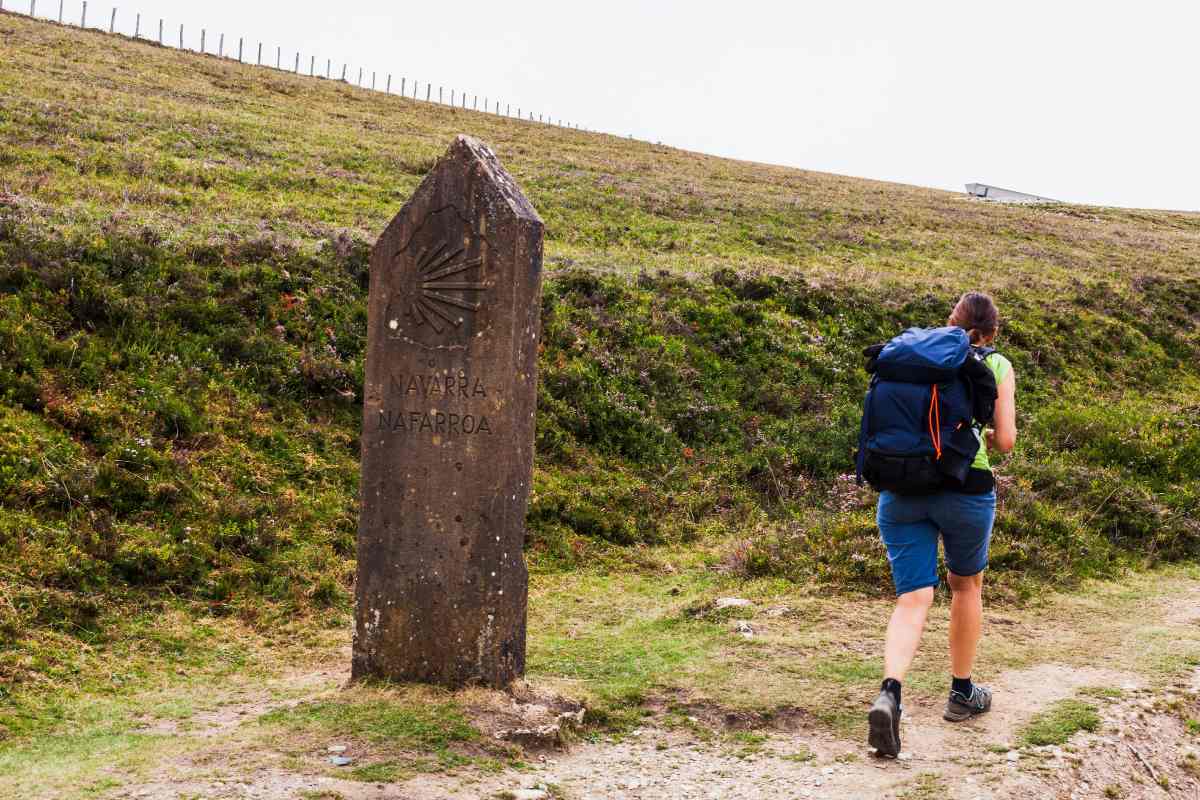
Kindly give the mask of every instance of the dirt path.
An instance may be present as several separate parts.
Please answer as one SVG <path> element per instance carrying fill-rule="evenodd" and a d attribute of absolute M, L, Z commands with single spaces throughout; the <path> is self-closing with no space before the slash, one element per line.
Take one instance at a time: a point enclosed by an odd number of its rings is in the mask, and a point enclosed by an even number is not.
<path fill-rule="evenodd" d="M 455 800 L 517 796 L 597 800 L 734 800 L 754 798 L 869 798 L 981 800 L 1200 797 L 1200 754 L 1193 719 L 1200 719 L 1200 670 L 1167 661 L 1156 674 L 1108 666 L 1080 668 L 1049 660 L 1002 673 L 993 682 L 996 708 L 987 716 L 958 726 L 941 720 L 943 698 L 917 692 L 907 695 L 902 732 L 904 752 L 899 760 L 878 759 L 859 739 L 841 739 L 802 716 L 769 730 L 728 730 L 696 719 L 694 724 L 671 724 L 662 716 L 622 738 L 577 743 L 566 750 L 529 751 L 526 769 L 436 771 L 389 783 L 352 780 L 328 764 L 327 741 L 294 742 L 268 739 L 254 722 L 265 714 L 303 702 L 339 697 L 347 680 L 348 652 L 330 656 L 330 669 L 298 670 L 267 683 L 227 692 L 217 704 L 180 721 L 147 720 L 144 732 L 164 734 L 179 745 L 134 779 L 114 764 L 118 787 L 98 795 L 115 799 L 256 798 L 263 800 Z M 1134 664 L 1165 642 L 1195 635 L 1200 622 L 1200 582 L 1191 591 L 1157 607 L 1121 645 Z M 1062 700 L 1081 696 L 1098 709 L 1102 722 L 1094 732 L 1077 732 L 1064 746 L 1022 747 L 1018 735 L 1032 716 Z"/>
<path fill-rule="evenodd" d="M 903 727 L 905 754 L 900 760 L 877 759 L 861 744 L 809 733 L 772 733 L 761 745 L 742 751 L 735 745 L 700 741 L 689 731 L 646 727 L 620 741 L 579 744 L 566 751 L 535 757 L 531 771 L 498 775 L 422 776 L 400 785 L 364 783 L 255 763 L 235 741 L 170 763 L 148 782 L 125 786 L 112 797 L 164 800 L 182 798 L 231 798 L 353 800 L 462 800 L 505 796 L 505 792 L 539 787 L 571 800 L 747 800 L 765 798 L 826 798 L 833 800 L 869 798 L 938 798 L 1008 800 L 1039 797 L 1080 798 L 1200 796 L 1200 786 L 1185 759 L 1197 750 L 1181 719 L 1165 708 L 1179 698 L 1200 709 L 1200 671 L 1188 685 L 1157 693 L 1139 687 L 1133 675 L 1101 670 L 1080 670 L 1047 664 L 1006 674 L 996 682 L 997 706 L 992 715 L 962 726 L 943 722 L 939 705 L 921 702 L 909 708 Z M 1036 712 L 1086 686 L 1120 686 L 1123 698 L 1103 708 L 1104 723 L 1098 734 L 1077 734 L 1069 746 L 1010 750 L 1015 732 Z M 206 716 L 196 734 L 215 741 L 235 733 L 239 719 L 266 708 L 257 698 L 247 706 L 229 705 L 219 717 Z M 213 768 L 243 758 L 243 768 Z M 1170 793 L 1154 782 L 1169 775 Z"/>
<path fill-rule="evenodd" d="M 673 798 L 720 798 L 733 800 L 780 797 L 861 798 L 890 797 L 922 783 L 933 785 L 933 779 L 921 775 L 936 775 L 947 789 L 929 797 L 974 798 L 1027 797 L 1017 790 L 1038 785 L 1022 774 L 1020 761 L 1007 760 L 1015 732 L 1033 713 L 1071 695 L 1082 686 L 1131 685 L 1132 676 L 1103 670 L 1073 670 L 1047 664 L 1003 675 L 994 685 L 998 703 L 991 716 L 958 726 L 941 720 L 942 705 L 923 701 L 909 704 L 902 725 L 903 753 L 899 760 L 879 759 L 863 744 L 808 734 L 773 734 L 760 753 L 741 756 L 728 747 L 699 744 L 686 734 L 649 730 L 618 744 L 589 744 L 540 766 L 536 775 L 523 781 L 525 786 L 557 785 L 571 798 L 662 800 Z M 416 791 L 412 797 L 479 797 L 474 791 L 500 792 L 513 785 L 498 779 L 456 794 Z M 797 762 L 795 755 L 810 753 L 812 758 Z"/>

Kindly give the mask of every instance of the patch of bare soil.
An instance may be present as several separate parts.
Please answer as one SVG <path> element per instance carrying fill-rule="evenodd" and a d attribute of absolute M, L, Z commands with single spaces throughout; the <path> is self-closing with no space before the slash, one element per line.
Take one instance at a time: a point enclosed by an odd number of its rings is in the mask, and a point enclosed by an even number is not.
<path fill-rule="evenodd" d="M 343 685 L 349 678 L 349 668 L 336 668 L 290 673 L 266 686 L 252 686 L 238 690 L 223 690 L 223 698 L 212 708 L 201 710 L 183 720 L 147 717 L 137 733 L 165 735 L 185 734 L 203 738 L 220 737 L 248 720 L 253 720 L 271 711 L 293 707 L 337 686 Z M 295 695 L 291 699 L 279 700 L 279 694 Z M 348 652 L 344 663 L 349 664 Z"/>
<path fill-rule="evenodd" d="M 197 798 L 208 800 L 230 800 L 248 798 L 259 800 L 296 800 L 301 797 L 317 800 L 396 800 L 407 796 L 399 793 L 394 785 L 390 787 L 322 777 L 309 776 L 275 768 L 262 768 L 250 775 L 224 778 L 162 778 L 136 786 L 125 787 L 113 796 L 133 800 L 179 800 Z"/>
<path fill-rule="evenodd" d="M 816 730 L 820 725 L 813 714 L 805 709 L 793 706 L 784 706 L 764 712 L 741 709 L 729 709 L 709 700 L 692 697 L 682 690 L 672 690 L 646 701 L 646 707 L 651 713 L 651 717 L 661 719 L 669 712 L 716 731 L 773 731 L 794 732 Z"/>

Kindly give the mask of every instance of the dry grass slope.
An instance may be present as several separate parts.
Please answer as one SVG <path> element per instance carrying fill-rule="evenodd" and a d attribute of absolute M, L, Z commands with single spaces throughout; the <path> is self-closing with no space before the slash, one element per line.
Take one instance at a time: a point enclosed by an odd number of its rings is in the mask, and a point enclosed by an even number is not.
<path fill-rule="evenodd" d="M 1033 288 L 1148 275 L 1189 276 L 1200 259 L 1200 215 L 1077 207 L 1004 207 L 973 202 L 958 194 L 711 157 L 611 136 L 584 134 L 360 90 L 336 81 L 304 77 L 9 16 L 4 16 L 4 182 L 8 193 L 78 219 L 101 220 L 117 208 L 127 217 L 168 228 L 186 241 L 272 230 L 314 246 L 341 229 L 373 239 L 456 133 L 469 132 L 492 144 L 547 220 L 549 262 L 560 266 L 570 261 L 623 271 L 666 268 L 695 275 L 730 266 L 892 284 L 924 290 L 975 284 L 1001 290 L 1015 280 Z"/>

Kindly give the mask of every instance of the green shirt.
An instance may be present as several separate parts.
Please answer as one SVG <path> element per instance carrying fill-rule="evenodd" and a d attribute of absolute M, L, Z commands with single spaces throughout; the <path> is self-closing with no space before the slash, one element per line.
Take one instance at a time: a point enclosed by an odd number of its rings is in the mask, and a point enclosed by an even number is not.
<path fill-rule="evenodd" d="M 994 373 L 997 388 L 1012 371 L 1011 361 L 998 353 L 994 353 L 985 358 L 985 363 Z M 981 429 L 977 429 L 977 435 L 980 440 L 980 447 L 971 466 L 972 469 L 986 470 L 990 471 L 990 465 L 985 438 Z"/>

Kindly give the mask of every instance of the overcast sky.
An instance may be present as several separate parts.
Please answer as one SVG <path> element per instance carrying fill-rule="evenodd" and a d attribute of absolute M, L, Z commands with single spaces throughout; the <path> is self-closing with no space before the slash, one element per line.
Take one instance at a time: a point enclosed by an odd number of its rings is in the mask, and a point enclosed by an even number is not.
<path fill-rule="evenodd" d="M 224 31 L 227 51 L 244 35 L 250 59 L 261 39 L 273 63 L 275 45 L 283 45 L 285 64 L 333 58 L 335 76 L 345 60 L 354 80 L 358 68 L 399 77 L 475 93 L 591 128 L 713 154 L 956 190 L 973 180 L 1071 201 L 1127 206 L 1200 210 L 1200 110 L 1195 36 L 1200 28 L 1200 2 L 1187 1 L 1079 2 L 1008 0 L 1004 3 L 841 0 L 816 3 L 752 0 L 739 2 L 514 0 L 292 2 L 232 0 L 119 0 L 118 29 L 132 34 L 135 12 L 143 13 L 143 31 L 157 35 L 157 18 L 164 17 L 170 43 L 183 22 L 187 47 L 197 48 L 201 26 L 208 28 L 210 48 Z M 107 26 L 114 0 L 90 1 L 88 24 Z M 58 0 L 38 0 L 37 14 L 57 16 Z M 78 22 L 80 0 L 65 0 L 66 17 Z M 5 0 L 4 7 L 28 12 L 28 0 Z"/>

